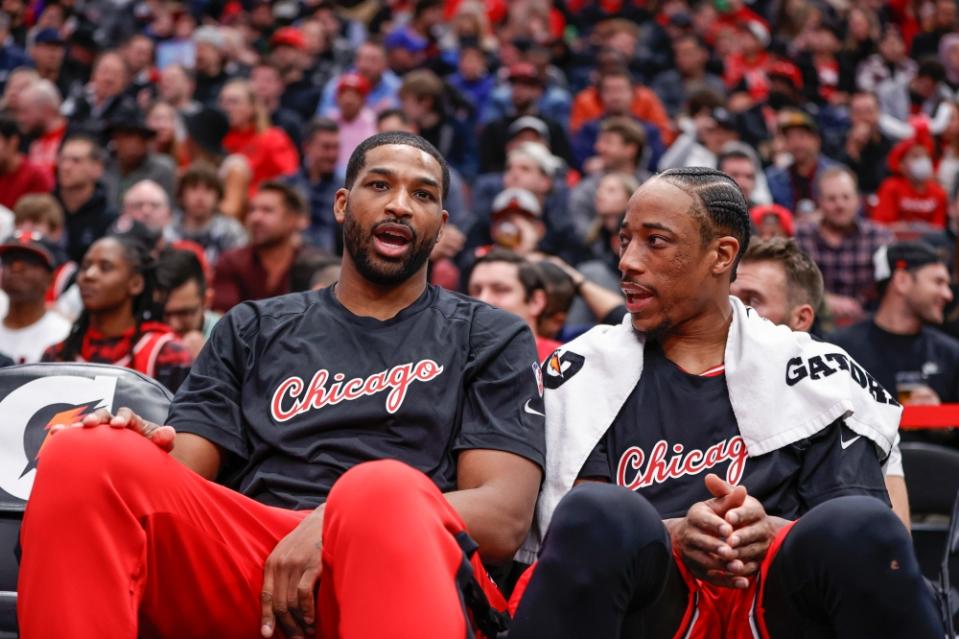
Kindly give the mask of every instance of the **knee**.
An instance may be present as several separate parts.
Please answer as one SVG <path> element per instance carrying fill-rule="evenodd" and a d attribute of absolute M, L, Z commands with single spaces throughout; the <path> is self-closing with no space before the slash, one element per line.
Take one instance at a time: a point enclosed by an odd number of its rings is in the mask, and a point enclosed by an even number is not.
<path fill-rule="evenodd" d="M 815 561 L 816 556 L 829 565 L 838 565 L 851 559 L 866 561 L 875 556 L 897 556 L 904 550 L 910 550 L 906 555 L 911 555 L 911 543 L 908 532 L 890 508 L 878 499 L 866 496 L 845 496 L 828 501 L 813 509 L 802 518 L 787 539 L 795 545 L 805 547 L 809 552 L 805 553 L 809 561 Z"/>
<path fill-rule="evenodd" d="M 154 456 L 163 456 L 167 454 L 141 435 L 132 431 L 102 426 L 94 428 L 74 428 L 61 431 L 45 440 L 37 456 L 37 485 L 53 482 L 58 492 L 86 492 L 92 483 L 127 483 L 136 481 L 137 476 L 146 476 L 151 466 L 150 459 Z M 122 476 L 122 482 L 112 481 Z"/>
<path fill-rule="evenodd" d="M 342 475 L 333 485 L 327 501 L 327 513 L 333 511 L 343 514 L 355 511 L 366 514 L 377 513 L 376 519 L 387 517 L 392 513 L 401 513 L 409 508 L 412 501 L 419 497 L 425 484 L 433 486 L 431 481 L 421 472 L 401 462 L 394 460 L 377 460 L 356 465 Z"/>
<path fill-rule="evenodd" d="M 577 486 L 560 501 L 550 525 L 547 537 L 550 545 L 565 555 L 583 555 L 585 549 L 603 549 L 602 555 L 608 558 L 611 565 L 621 565 L 640 553 L 651 544 L 662 544 L 668 553 L 669 541 L 662 520 L 655 508 L 643 497 L 633 492 L 617 486 L 590 482 Z M 591 556 L 590 561 L 598 559 Z"/>

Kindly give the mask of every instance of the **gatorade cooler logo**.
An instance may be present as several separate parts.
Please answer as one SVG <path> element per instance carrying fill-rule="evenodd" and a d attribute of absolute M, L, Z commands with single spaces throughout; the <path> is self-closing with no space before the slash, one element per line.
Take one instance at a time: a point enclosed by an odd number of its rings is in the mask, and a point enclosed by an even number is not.
<path fill-rule="evenodd" d="M 37 459 L 48 438 L 51 426 L 69 424 L 100 408 L 113 409 L 117 378 L 110 376 L 99 376 L 92 378 L 73 376 L 51 376 L 34 380 L 10 392 L 0 403 L 0 416 L 3 420 L 3 427 L 0 431 L 0 489 L 12 496 L 26 501 L 29 497 L 35 476 Z"/>

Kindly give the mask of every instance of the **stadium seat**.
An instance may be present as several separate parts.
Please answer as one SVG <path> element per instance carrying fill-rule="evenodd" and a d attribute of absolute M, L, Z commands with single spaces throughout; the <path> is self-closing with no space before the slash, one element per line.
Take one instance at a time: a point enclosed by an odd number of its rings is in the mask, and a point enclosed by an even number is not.
<path fill-rule="evenodd" d="M 53 424 L 77 421 L 80 416 L 101 407 L 114 411 L 123 406 L 129 407 L 148 420 L 158 423 L 165 422 L 172 396 L 168 390 L 156 381 L 129 369 L 97 364 L 73 363 L 42 363 L 0 368 L 0 414 L 4 418 L 0 433 L 0 639 L 17 637 L 16 608 L 16 589 L 19 560 L 19 528 L 35 475 L 36 457 L 47 435 L 47 428 Z"/>
<path fill-rule="evenodd" d="M 902 442 L 902 448 L 904 469 L 909 494 L 912 517 L 912 535 L 918 559 L 924 574 L 930 579 L 936 579 L 939 575 L 943 552 L 948 536 L 950 516 L 959 487 L 959 451 L 934 444 L 915 442 Z"/>

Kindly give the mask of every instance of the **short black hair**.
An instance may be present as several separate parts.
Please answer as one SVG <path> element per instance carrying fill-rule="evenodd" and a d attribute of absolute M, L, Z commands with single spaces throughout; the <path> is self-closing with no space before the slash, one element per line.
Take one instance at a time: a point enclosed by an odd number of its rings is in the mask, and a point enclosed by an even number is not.
<path fill-rule="evenodd" d="M 308 142 L 312 140 L 314 136 L 321 132 L 332 133 L 339 133 L 340 127 L 335 121 L 327 117 L 316 117 L 309 122 L 304 129 L 302 137 L 304 142 Z"/>
<path fill-rule="evenodd" d="M 377 124 L 381 125 L 383 121 L 391 117 L 397 117 L 405 125 L 409 125 L 411 121 L 406 112 L 399 108 L 389 108 L 380 112 L 377 116 Z"/>
<path fill-rule="evenodd" d="M 450 180 L 450 172 L 447 162 L 440 152 L 429 142 L 420 136 L 406 132 L 393 131 L 375 134 L 361 142 L 353 152 L 348 161 L 345 179 L 345 188 L 351 189 L 358 175 L 365 165 L 367 152 L 380 146 L 393 145 L 404 145 L 413 147 L 425 152 L 437 160 L 441 168 L 442 176 L 442 195 L 444 202 L 448 195 Z"/>
<path fill-rule="evenodd" d="M 916 73 L 916 77 L 926 77 L 930 78 L 936 82 L 942 82 L 946 76 L 946 71 L 942 62 L 934 56 L 930 56 L 922 59 L 919 63 Z"/>
<path fill-rule="evenodd" d="M 4 114 L 0 116 L 0 137 L 7 139 L 15 138 L 22 139 L 21 133 L 17 123 L 13 118 Z"/>
<path fill-rule="evenodd" d="M 203 267 L 195 253 L 189 250 L 178 249 L 167 247 L 160 251 L 157 261 L 156 276 L 158 289 L 165 295 L 191 281 L 196 281 L 201 297 L 206 293 L 207 283 Z"/>
<path fill-rule="evenodd" d="M 105 153 L 100 141 L 96 136 L 91 133 L 84 131 L 79 131 L 74 133 L 68 133 L 59 146 L 61 150 L 68 144 L 75 142 L 82 142 L 87 143 L 90 147 L 90 158 L 99 163 L 103 163 L 105 159 L 104 157 Z"/>
<path fill-rule="evenodd" d="M 258 193 L 265 192 L 271 192 L 280 195 L 283 205 L 287 211 L 296 215 L 307 215 L 309 212 L 307 201 L 299 189 L 293 186 L 277 180 L 269 180 L 261 184 L 257 190 Z"/>
<path fill-rule="evenodd" d="M 702 218 L 700 226 L 704 245 L 712 240 L 717 230 L 727 233 L 739 241 L 739 251 L 734 262 L 730 279 L 735 280 L 738 263 L 748 248 L 750 236 L 750 221 L 747 202 L 740 188 L 733 178 L 721 171 L 705 167 L 687 167 L 670 169 L 658 174 L 657 178 L 665 180 L 693 196 L 694 202 L 692 213 Z"/>

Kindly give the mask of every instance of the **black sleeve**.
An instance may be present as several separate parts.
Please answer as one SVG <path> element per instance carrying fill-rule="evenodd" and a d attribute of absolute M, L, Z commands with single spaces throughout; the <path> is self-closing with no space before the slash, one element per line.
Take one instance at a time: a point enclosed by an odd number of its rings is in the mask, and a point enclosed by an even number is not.
<path fill-rule="evenodd" d="M 526 458 L 543 467 L 545 462 L 544 404 L 541 391 L 541 377 L 534 340 L 528 327 L 516 317 L 484 305 L 477 310 L 471 327 L 470 352 L 465 379 L 464 400 L 461 429 L 453 443 L 454 450 L 489 449 L 511 452 Z"/>
<path fill-rule="evenodd" d="M 608 460 L 606 435 L 604 435 L 588 456 L 578 475 L 578 479 L 601 479 L 612 482 L 612 478 Z"/>
<path fill-rule="evenodd" d="M 877 447 L 871 440 L 852 431 L 840 420 L 829 426 L 812 438 L 804 442 L 803 457 L 798 484 L 798 490 L 805 511 L 834 497 L 849 495 L 868 495 L 876 497 L 889 504 L 888 494 L 886 489 Z"/>
<path fill-rule="evenodd" d="M 167 422 L 179 432 L 195 434 L 204 438 L 236 457 L 246 460 L 250 453 L 249 442 L 244 432 L 241 391 L 244 371 L 254 365 L 253 356 L 243 338 L 245 328 L 257 318 L 251 304 L 241 304 L 229 312 L 216 324 L 208 341 L 194 363 L 189 374 L 177 392 Z"/>

